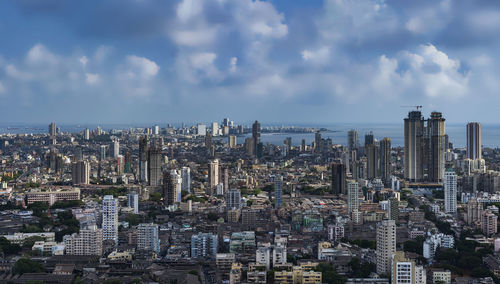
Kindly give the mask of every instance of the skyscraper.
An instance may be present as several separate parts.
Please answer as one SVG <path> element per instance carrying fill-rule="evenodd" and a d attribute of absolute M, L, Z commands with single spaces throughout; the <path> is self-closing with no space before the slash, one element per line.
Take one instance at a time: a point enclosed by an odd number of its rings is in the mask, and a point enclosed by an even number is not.
<path fill-rule="evenodd" d="M 452 170 L 447 170 L 445 174 L 444 187 L 445 214 L 446 213 L 456 213 L 457 211 L 457 177 L 454 171 Z"/>
<path fill-rule="evenodd" d="M 397 223 L 399 219 L 399 201 L 395 198 L 390 198 L 389 201 L 388 212 L 388 216 L 390 220 L 394 220 Z"/>
<path fill-rule="evenodd" d="M 143 136 L 139 138 L 139 180 L 143 182 L 147 182 L 148 178 L 148 154 L 149 148 L 147 136 Z"/>
<path fill-rule="evenodd" d="M 216 159 L 209 163 L 209 177 L 208 175 L 209 181 L 209 186 L 211 189 L 215 187 L 219 184 L 219 161 L 220 160 Z"/>
<path fill-rule="evenodd" d="M 259 157 L 263 154 L 259 151 L 261 132 L 261 124 L 256 120 L 252 126 L 252 130 L 253 148 L 253 154 Z"/>
<path fill-rule="evenodd" d="M 108 146 L 106 145 L 101 145 L 100 148 L 100 153 L 99 160 L 102 161 L 106 160 L 107 158 L 107 152 Z"/>
<path fill-rule="evenodd" d="M 352 129 L 348 131 L 347 144 L 348 150 L 351 151 L 357 149 L 359 145 L 358 134 L 358 133 L 356 130 Z"/>
<path fill-rule="evenodd" d="M 137 226 L 137 248 L 139 251 L 143 251 L 159 253 L 160 251 L 160 241 L 158 236 L 159 234 L 159 228 L 157 224 L 149 223 L 142 223 Z"/>
<path fill-rule="evenodd" d="M 219 127 L 217 122 L 212 122 L 212 136 L 217 136 L 219 133 Z"/>
<path fill-rule="evenodd" d="M 378 274 L 389 274 L 392 269 L 392 257 L 396 250 L 396 225 L 394 220 L 384 220 L 377 225 L 376 238 L 376 249 L 377 271 Z"/>
<path fill-rule="evenodd" d="M 354 210 L 358 210 L 359 208 L 359 199 L 358 184 L 357 182 L 353 180 L 349 180 L 348 182 L 347 180 L 347 198 L 348 212 L 349 214 L 353 212 Z"/>
<path fill-rule="evenodd" d="M 282 195 L 283 177 L 280 175 L 278 175 L 274 177 L 274 181 L 275 199 L 275 208 L 280 208 L 282 204 Z"/>
<path fill-rule="evenodd" d="M 229 189 L 226 194 L 226 209 L 227 211 L 241 208 L 241 193 L 240 189 Z"/>
<path fill-rule="evenodd" d="M 392 174 L 392 170 L 391 151 L 392 151 L 391 144 L 391 139 L 387 137 L 383 138 L 380 142 L 380 177 L 385 181 L 383 182 L 388 182 Z"/>
<path fill-rule="evenodd" d="M 174 187 L 174 198 L 175 202 L 181 202 L 181 198 L 182 194 L 181 195 L 182 189 L 182 179 L 181 174 L 179 174 L 177 170 L 171 170 L 171 175 Z"/>
<path fill-rule="evenodd" d="M 117 245 L 118 243 L 118 200 L 111 195 L 107 195 L 103 197 L 102 206 L 102 230 L 103 240 L 113 240 Z"/>
<path fill-rule="evenodd" d="M 376 145 L 374 139 L 372 139 L 373 144 L 367 144 L 365 145 L 365 149 L 367 161 L 367 178 L 369 179 L 373 179 L 379 177 L 379 148 L 377 144 Z"/>
<path fill-rule="evenodd" d="M 440 112 L 432 112 L 430 118 L 427 123 L 427 132 L 429 136 L 430 146 L 427 150 L 428 151 L 428 159 L 427 163 L 428 173 L 428 177 L 429 181 L 434 182 L 442 182 L 444 177 L 445 165 L 445 120 Z"/>
<path fill-rule="evenodd" d="M 229 135 L 228 138 L 228 142 L 229 148 L 235 148 L 237 144 L 237 137 L 234 135 Z"/>
<path fill-rule="evenodd" d="M 139 201 L 139 197 L 137 193 L 135 192 L 131 192 L 127 194 L 127 205 L 129 208 L 133 208 L 133 212 L 134 214 L 138 214 L 139 212 L 139 204 L 138 206 Z"/>
<path fill-rule="evenodd" d="M 346 168 L 344 164 L 340 163 L 332 163 L 331 167 L 332 173 L 332 186 L 331 184 L 333 194 L 345 194 L 346 190 Z"/>
<path fill-rule="evenodd" d="M 466 158 L 474 160 L 482 158 L 482 125 L 478 122 L 468 122 L 466 129 L 467 149 Z"/>
<path fill-rule="evenodd" d="M 120 152 L 120 148 L 119 141 L 116 140 L 112 142 L 110 148 L 110 155 L 114 158 L 116 159 L 118 156 Z"/>
<path fill-rule="evenodd" d="M 161 185 L 161 180 L 162 176 L 161 175 L 162 171 L 161 166 L 162 168 L 162 150 L 159 146 L 154 146 L 149 149 L 148 154 L 148 163 L 147 161 L 148 169 L 147 171 L 148 175 L 148 181 L 150 186 L 157 186 Z"/>
<path fill-rule="evenodd" d="M 50 123 L 50 124 L 48 128 L 49 129 L 48 131 L 50 136 L 56 136 L 57 134 L 57 127 L 55 123 L 54 122 Z"/>
<path fill-rule="evenodd" d="M 175 202 L 176 198 L 175 185 L 174 180 L 170 173 L 169 172 L 165 172 L 163 173 L 163 177 L 162 192 L 165 206 L 166 205 L 173 205 Z"/>
<path fill-rule="evenodd" d="M 423 147 L 424 119 L 420 111 L 410 111 L 407 118 L 404 119 L 404 138 L 405 142 L 404 155 L 404 171 L 405 179 L 412 181 L 420 181 L 423 177 Z"/>
<path fill-rule="evenodd" d="M 188 167 L 182 167 L 181 171 L 182 185 L 182 190 L 191 193 L 191 181 L 190 168 Z"/>
<path fill-rule="evenodd" d="M 85 161 L 81 160 L 72 164 L 72 181 L 73 185 L 84 184 L 89 184 L 90 172 L 90 165 L 88 161 Z"/>

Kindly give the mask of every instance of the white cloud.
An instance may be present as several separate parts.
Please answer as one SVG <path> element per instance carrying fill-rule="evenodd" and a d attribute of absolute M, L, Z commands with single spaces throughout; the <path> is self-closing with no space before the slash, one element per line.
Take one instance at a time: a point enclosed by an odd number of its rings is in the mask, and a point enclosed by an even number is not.
<path fill-rule="evenodd" d="M 100 79 L 98 74 L 86 73 L 85 72 L 86 80 L 87 84 L 92 85 L 94 85 L 98 83 Z"/>
<path fill-rule="evenodd" d="M 144 79 L 149 79 L 156 76 L 160 68 L 155 62 L 146 58 L 133 55 L 126 56 L 126 61 L 129 68 L 130 73 L 133 77 L 137 76 Z"/>
<path fill-rule="evenodd" d="M 82 65 L 83 68 L 85 68 L 88 62 L 88 58 L 86 56 L 82 56 L 79 60 L 79 61 Z"/>
<path fill-rule="evenodd" d="M 236 72 L 237 68 L 238 57 L 237 59 L 237 57 L 231 57 L 230 62 L 230 66 L 229 70 L 231 74 L 232 73 Z"/>
<path fill-rule="evenodd" d="M 302 58 L 304 61 L 322 65 L 327 64 L 329 64 L 330 56 L 330 48 L 326 46 L 325 46 L 315 50 L 303 50 L 301 53 Z"/>
<path fill-rule="evenodd" d="M 1 80 L 0 83 L 0 94 L 6 93 L 5 92 L 6 90 Z"/>

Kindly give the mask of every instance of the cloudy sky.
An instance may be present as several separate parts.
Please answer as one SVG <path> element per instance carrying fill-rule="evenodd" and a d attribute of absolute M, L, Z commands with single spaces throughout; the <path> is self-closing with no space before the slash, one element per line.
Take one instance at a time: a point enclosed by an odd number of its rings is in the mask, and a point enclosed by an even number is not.
<path fill-rule="evenodd" d="M 4 122 L 117 123 L 220 121 L 224 116 L 239 121 L 323 123 L 342 122 L 400 122 L 409 109 L 400 106 L 424 105 L 424 113 L 439 109 L 450 122 L 480 121 L 486 123 L 498 123 L 500 80 L 498 69 L 500 65 L 500 1 L 440 0 L 323 0 L 274 0 L 270 1 L 244 0 L 98 0 L 94 1 L 44 0 L 0 0 L 0 113 Z"/>

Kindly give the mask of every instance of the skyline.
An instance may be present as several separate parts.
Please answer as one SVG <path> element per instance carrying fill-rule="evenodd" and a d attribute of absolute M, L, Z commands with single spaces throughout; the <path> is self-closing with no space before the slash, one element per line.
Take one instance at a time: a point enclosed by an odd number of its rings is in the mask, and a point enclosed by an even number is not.
<path fill-rule="evenodd" d="M 485 123 L 496 123 L 495 111 L 500 85 L 494 76 L 500 59 L 496 55 L 500 37 L 495 31 L 500 5 L 491 1 L 390 1 L 351 1 L 343 0 L 307 1 L 202 1 L 194 0 L 159 2 L 151 1 L 87 1 L 73 4 L 58 0 L 40 1 L 25 0 L 0 2 L 0 34 L 5 42 L 0 50 L 0 108 L 5 120 L 22 122 L 55 121 L 71 123 L 130 123 L 136 121 L 217 121 L 222 114 L 243 121 L 254 120 L 328 124 L 339 122 L 396 122 L 408 112 L 402 105 L 423 105 L 425 113 L 435 110 L 443 112 L 448 122 L 478 121 Z"/>

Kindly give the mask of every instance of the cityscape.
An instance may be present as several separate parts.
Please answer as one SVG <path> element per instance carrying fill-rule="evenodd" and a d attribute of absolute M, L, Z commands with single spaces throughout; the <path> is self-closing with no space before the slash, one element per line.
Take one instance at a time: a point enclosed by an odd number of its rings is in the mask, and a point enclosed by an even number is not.
<path fill-rule="evenodd" d="M 498 120 L 500 48 L 500 2 L 484 0 L 174 0 L 168 1 L 146 0 L 0 0 L 0 284 L 138 284 L 500 284 L 500 124 Z"/>

